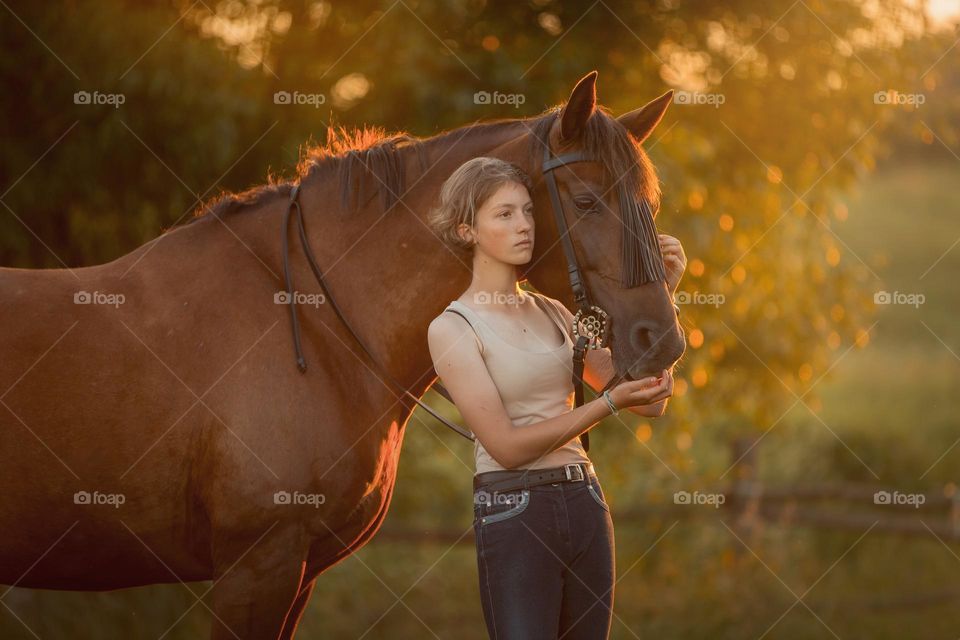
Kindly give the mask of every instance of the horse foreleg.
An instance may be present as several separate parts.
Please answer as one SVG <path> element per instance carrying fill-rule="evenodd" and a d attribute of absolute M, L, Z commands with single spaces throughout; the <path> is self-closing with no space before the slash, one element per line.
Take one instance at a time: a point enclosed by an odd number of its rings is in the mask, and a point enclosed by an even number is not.
<path fill-rule="evenodd" d="M 302 590 L 307 549 L 297 548 L 298 535 L 291 531 L 265 537 L 247 550 L 240 549 L 235 553 L 224 553 L 212 591 L 212 640 L 274 640 L 281 637 L 285 621 Z"/>

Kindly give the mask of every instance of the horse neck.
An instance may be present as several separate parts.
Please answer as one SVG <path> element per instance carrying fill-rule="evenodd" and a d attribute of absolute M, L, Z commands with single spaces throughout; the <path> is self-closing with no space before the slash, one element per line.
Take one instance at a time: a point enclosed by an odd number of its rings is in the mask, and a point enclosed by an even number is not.
<path fill-rule="evenodd" d="M 456 130 L 426 141 L 426 171 L 420 168 L 415 153 L 405 153 L 406 190 L 391 212 L 384 214 L 376 197 L 363 209 L 346 213 L 333 211 L 322 203 L 339 202 L 339 186 L 336 178 L 303 185 L 304 212 L 312 245 L 331 295 L 343 313 L 345 319 L 375 357 L 378 363 L 415 395 L 419 396 L 435 378 L 426 338 L 428 324 L 469 286 L 471 275 L 470 259 L 455 255 L 427 227 L 425 218 L 436 200 L 443 181 L 466 160 L 491 153 L 524 167 L 525 161 L 519 155 L 523 145 L 510 142 L 526 131 L 518 122 L 505 122 L 464 136 Z"/>

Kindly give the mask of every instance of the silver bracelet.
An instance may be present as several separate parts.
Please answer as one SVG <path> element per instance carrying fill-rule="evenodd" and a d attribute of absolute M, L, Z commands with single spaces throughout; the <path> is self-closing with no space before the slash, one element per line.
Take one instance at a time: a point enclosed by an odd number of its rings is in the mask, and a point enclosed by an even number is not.
<path fill-rule="evenodd" d="M 605 390 L 602 394 L 611 412 L 611 415 L 618 415 L 619 410 L 613 402 L 610 396 L 609 390 Z"/>

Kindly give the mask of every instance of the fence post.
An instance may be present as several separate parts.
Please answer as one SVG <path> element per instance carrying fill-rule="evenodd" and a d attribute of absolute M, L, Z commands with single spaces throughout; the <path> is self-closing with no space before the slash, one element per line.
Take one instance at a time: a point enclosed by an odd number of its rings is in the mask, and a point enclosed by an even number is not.
<path fill-rule="evenodd" d="M 761 524 L 759 514 L 761 494 L 757 480 L 758 466 L 758 446 L 755 446 L 756 435 L 734 437 L 731 443 L 732 467 L 732 481 L 727 503 L 733 518 L 733 527 L 741 538 L 748 541 L 755 527 Z M 748 551 L 737 544 L 735 554 L 739 556 Z"/>

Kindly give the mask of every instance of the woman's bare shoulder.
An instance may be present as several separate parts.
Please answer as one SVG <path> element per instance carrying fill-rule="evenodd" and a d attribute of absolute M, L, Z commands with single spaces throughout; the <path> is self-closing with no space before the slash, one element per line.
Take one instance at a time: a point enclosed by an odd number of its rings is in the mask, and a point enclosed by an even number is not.
<path fill-rule="evenodd" d="M 451 310 L 445 309 L 432 320 L 428 327 L 428 341 L 440 337 L 455 341 L 468 334 L 472 334 L 478 351 L 482 355 L 484 350 L 483 345 L 471 323 L 459 313 L 455 313 Z"/>
<path fill-rule="evenodd" d="M 562 302 L 556 299 L 550 297 L 542 293 L 532 292 L 539 297 L 555 307 L 559 311 L 563 314 L 564 317 L 568 316 L 572 317 L 572 315 Z"/>

